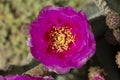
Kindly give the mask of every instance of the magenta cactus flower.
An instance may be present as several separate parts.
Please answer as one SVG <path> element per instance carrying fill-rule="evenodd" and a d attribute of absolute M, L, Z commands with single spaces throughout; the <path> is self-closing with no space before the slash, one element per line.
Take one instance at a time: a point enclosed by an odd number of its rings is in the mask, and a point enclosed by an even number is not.
<path fill-rule="evenodd" d="M 39 61 L 44 64 L 49 71 L 53 71 L 59 74 L 67 73 L 72 68 L 79 68 L 83 66 L 94 54 L 96 49 L 96 45 L 93 34 L 89 27 L 90 27 L 89 23 L 85 14 L 83 11 L 76 12 L 70 7 L 62 7 L 50 6 L 46 6 L 48 7 L 44 7 L 40 12 L 38 16 L 30 25 L 30 39 L 26 42 L 29 44 L 32 55 Z"/>
<path fill-rule="evenodd" d="M 46 77 L 38 76 L 34 76 L 22 75 L 8 75 L 4 77 L 0 75 L 0 80 L 55 80 L 50 76 L 44 76 Z"/>

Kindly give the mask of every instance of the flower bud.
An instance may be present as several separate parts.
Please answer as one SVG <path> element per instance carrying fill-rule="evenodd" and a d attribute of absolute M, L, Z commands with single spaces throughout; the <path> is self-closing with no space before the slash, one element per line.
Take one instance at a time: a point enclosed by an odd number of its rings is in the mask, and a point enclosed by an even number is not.
<path fill-rule="evenodd" d="M 118 52 L 116 56 L 116 62 L 118 66 L 119 69 L 120 67 L 120 52 Z"/>
<path fill-rule="evenodd" d="M 91 67 L 89 68 L 89 72 L 88 76 L 89 80 L 106 80 L 104 70 L 99 67 Z"/>

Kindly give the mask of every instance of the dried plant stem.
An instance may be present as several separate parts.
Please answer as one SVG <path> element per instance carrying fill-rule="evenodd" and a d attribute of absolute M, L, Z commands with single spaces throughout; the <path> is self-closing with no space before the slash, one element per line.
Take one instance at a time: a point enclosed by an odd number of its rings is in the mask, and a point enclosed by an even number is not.
<path fill-rule="evenodd" d="M 119 44 L 120 46 L 120 29 L 118 28 L 119 29 L 114 29 L 113 32 L 114 37 L 115 37 Z"/>
<path fill-rule="evenodd" d="M 105 16 L 106 15 L 110 12 L 112 11 L 112 10 L 107 3 L 106 0 L 93 0 L 98 7 L 103 13 L 104 11 Z"/>
<path fill-rule="evenodd" d="M 30 76 L 39 75 L 44 75 L 48 73 L 47 69 L 41 64 L 38 65 L 33 68 L 29 70 L 22 74 L 32 75 Z"/>
<path fill-rule="evenodd" d="M 93 0 L 100 10 L 104 12 L 106 16 L 106 23 L 111 30 L 113 30 L 113 34 L 117 41 L 118 41 L 118 42 L 120 46 L 120 14 L 109 7 L 109 6 L 106 1 L 107 0 Z M 111 41 L 111 43 L 112 43 L 112 42 Z"/>

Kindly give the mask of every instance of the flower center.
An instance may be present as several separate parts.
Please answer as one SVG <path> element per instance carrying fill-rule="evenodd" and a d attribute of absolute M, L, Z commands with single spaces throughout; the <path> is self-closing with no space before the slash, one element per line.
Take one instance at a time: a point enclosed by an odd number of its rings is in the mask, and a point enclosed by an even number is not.
<path fill-rule="evenodd" d="M 49 38 L 49 44 L 52 50 L 53 49 L 57 50 L 57 52 L 61 52 L 65 51 L 69 49 L 69 44 L 74 42 L 75 36 L 71 33 L 71 29 L 70 29 L 66 27 L 62 27 L 58 28 L 56 27 L 52 27 L 51 32 L 50 30 L 49 36 L 50 40 Z"/>

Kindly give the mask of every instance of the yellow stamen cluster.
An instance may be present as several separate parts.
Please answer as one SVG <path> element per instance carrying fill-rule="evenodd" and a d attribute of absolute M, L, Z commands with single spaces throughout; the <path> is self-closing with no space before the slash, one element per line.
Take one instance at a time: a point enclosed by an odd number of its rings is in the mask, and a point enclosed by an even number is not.
<path fill-rule="evenodd" d="M 49 44 L 53 50 L 54 49 L 58 51 L 56 52 L 61 52 L 69 49 L 69 44 L 74 42 L 75 36 L 71 33 L 71 29 L 70 29 L 66 27 L 62 27 L 56 28 L 58 27 L 53 27 L 50 32 L 49 35 L 50 39 L 49 40 Z"/>

